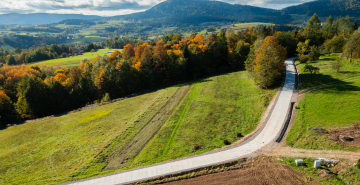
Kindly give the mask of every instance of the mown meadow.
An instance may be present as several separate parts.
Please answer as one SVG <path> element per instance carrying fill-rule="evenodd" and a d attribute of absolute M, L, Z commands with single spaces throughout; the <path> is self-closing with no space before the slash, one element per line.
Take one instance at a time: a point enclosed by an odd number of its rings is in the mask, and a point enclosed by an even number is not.
<path fill-rule="evenodd" d="M 101 57 L 107 54 L 106 53 L 106 52 L 115 51 L 114 49 L 99 49 L 98 51 L 94 52 L 87 52 L 82 54 L 84 55 L 72 56 L 67 58 L 63 58 L 48 60 L 40 62 L 32 63 L 30 64 L 33 65 L 40 65 L 38 66 L 47 65 L 60 65 L 69 68 L 77 66 L 80 66 L 80 62 L 82 58 L 89 58 L 90 60 L 91 61 L 95 59 L 96 57 L 101 56 Z"/>

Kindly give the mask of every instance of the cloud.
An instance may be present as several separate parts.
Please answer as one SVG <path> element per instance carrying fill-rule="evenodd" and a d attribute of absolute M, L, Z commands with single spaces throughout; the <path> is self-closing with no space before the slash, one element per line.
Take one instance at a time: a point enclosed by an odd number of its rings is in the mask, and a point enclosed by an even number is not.
<path fill-rule="evenodd" d="M 110 16 L 126 14 L 142 11 L 144 11 L 159 3 L 160 3 L 166 0 L 30 0 L 1 0 L 0 14 L 13 12 L 18 13 L 70 13 L 91 15 Z M 262 7 L 279 9 L 288 6 L 302 3 L 307 2 L 312 0 L 242 0 L 218 0 L 225 2 L 233 4 L 237 4 L 258 6 Z"/>

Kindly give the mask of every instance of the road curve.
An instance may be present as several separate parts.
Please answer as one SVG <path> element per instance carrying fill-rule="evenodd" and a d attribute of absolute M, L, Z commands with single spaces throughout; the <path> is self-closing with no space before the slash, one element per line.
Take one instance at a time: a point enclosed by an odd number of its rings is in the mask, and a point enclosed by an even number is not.
<path fill-rule="evenodd" d="M 265 126 L 257 136 L 257 137 L 243 145 L 229 149 L 217 152 L 215 152 L 168 162 L 123 172 L 100 177 L 73 182 L 67 184 L 80 185 L 104 185 L 125 184 L 132 183 L 163 176 L 210 166 L 237 160 L 255 152 L 269 144 L 274 143 L 282 129 L 287 116 L 288 111 L 290 107 L 295 85 L 295 68 L 293 62 L 294 58 L 286 60 L 286 77 L 284 85 L 279 95 L 278 99 L 270 116 Z"/>

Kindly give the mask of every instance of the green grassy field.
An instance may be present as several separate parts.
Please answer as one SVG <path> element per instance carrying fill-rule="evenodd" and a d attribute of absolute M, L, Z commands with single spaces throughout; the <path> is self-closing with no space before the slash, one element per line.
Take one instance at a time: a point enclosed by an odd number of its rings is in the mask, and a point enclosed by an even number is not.
<path fill-rule="evenodd" d="M 286 139 L 286 144 L 297 148 L 318 149 L 329 149 L 350 150 L 352 151 L 360 149 L 360 147 L 354 146 L 347 146 L 334 141 L 325 133 L 317 133 L 316 131 L 308 129 L 320 128 L 325 129 L 329 134 L 335 129 L 352 126 L 356 121 L 360 121 L 360 116 L 359 111 L 360 107 L 360 103 L 359 99 L 360 95 L 360 78 L 356 81 L 340 83 L 340 84 L 329 87 L 312 92 L 301 98 L 299 102 L 300 110 L 296 110 L 296 118 L 295 123 Z M 302 73 L 300 76 L 302 88 L 305 89 L 317 85 L 346 79 L 355 76 L 360 76 L 360 64 L 350 64 L 343 60 L 344 66 L 339 72 L 331 68 L 331 63 L 335 61 L 329 60 L 329 56 L 324 56 L 318 61 L 312 63 L 320 68 L 320 73 L 314 76 L 312 82 L 308 73 Z M 300 71 L 303 71 L 304 64 L 300 64 Z"/>
<path fill-rule="evenodd" d="M 41 121 L 21 125 L 0 131 L 0 184 L 55 184 L 124 170 L 177 158 L 199 154 L 225 146 L 224 139 L 234 142 L 240 138 L 235 137 L 237 133 L 248 134 L 256 128 L 257 124 L 276 90 L 259 90 L 248 76 L 246 71 L 221 75 L 178 86 L 171 87 L 96 108 Z M 200 145 L 197 150 L 192 149 L 196 145 Z"/>
<path fill-rule="evenodd" d="M 35 63 L 27 64 L 30 65 L 40 65 L 38 66 L 45 65 L 62 65 L 69 68 L 77 66 L 80 66 L 80 60 L 85 57 L 90 59 L 90 61 L 94 60 L 97 56 L 102 56 L 107 55 L 104 53 L 111 51 L 115 51 L 112 49 L 99 49 L 98 51 L 93 53 L 91 52 L 84 53 L 83 55 L 80 55 L 67 58 L 62 58 L 49 60 Z"/>
<path fill-rule="evenodd" d="M 328 54 L 321 56 L 319 60 L 317 61 L 307 63 L 310 64 L 316 67 L 320 68 L 320 70 L 318 74 L 313 75 L 312 79 L 311 81 L 311 76 L 309 72 L 304 72 L 304 68 L 306 64 L 298 64 L 300 71 L 301 85 L 301 89 L 305 89 L 326 83 L 330 83 L 338 80 L 342 80 L 353 77 L 360 76 L 360 62 L 357 62 L 357 60 L 352 60 L 352 62 L 349 62 L 349 60 L 341 60 L 343 67 L 337 72 L 336 70 L 332 69 L 332 65 L 339 56 L 341 54 L 337 53 L 339 54 L 332 54 L 328 55 Z"/>

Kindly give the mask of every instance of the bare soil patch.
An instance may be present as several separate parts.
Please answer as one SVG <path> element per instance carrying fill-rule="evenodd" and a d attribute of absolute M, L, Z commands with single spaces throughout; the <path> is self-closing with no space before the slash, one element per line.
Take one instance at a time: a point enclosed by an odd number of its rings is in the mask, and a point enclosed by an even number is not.
<path fill-rule="evenodd" d="M 221 184 L 277 184 L 281 185 L 288 184 L 312 184 L 310 185 L 320 184 L 314 179 L 310 178 L 288 166 L 282 164 L 278 162 L 273 158 L 263 156 L 255 159 L 250 160 L 246 163 L 242 164 L 236 170 L 232 169 L 218 173 L 210 174 L 188 179 L 165 183 L 165 184 L 172 185 L 193 184 L 191 185 L 202 184 L 212 185 Z"/>
<path fill-rule="evenodd" d="M 337 143 L 348 146 L 356 146 L 360 147 L 360 122 L 356 122 L 353 127 L 351 127 L 335 129 L 329 132 L 329 133 L 327 136 Z"/>

